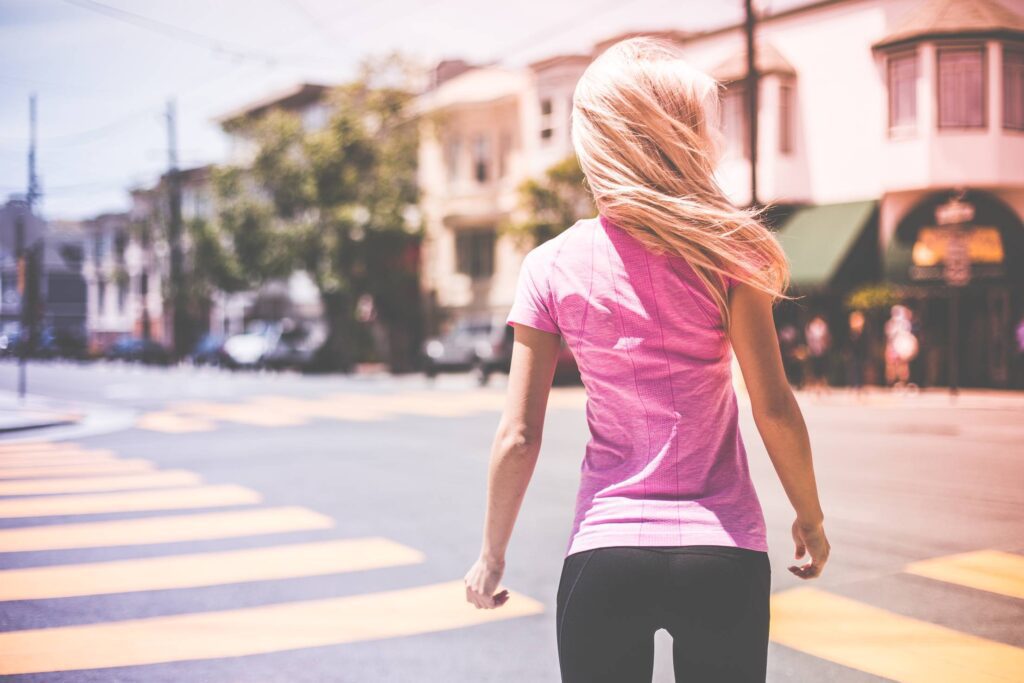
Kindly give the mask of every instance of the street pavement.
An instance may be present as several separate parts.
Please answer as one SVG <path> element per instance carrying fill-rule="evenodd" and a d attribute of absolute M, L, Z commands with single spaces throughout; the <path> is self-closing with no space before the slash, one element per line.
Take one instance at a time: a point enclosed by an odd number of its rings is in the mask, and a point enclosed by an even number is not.
<path fill-rule="evenodd" d="M 505 581 L 512 598 L 498 610 L 477 610 L 465 602 L 461 579 L 479 550 L 489 449 L 502 404 L 502 377 L 480 390 L 470 377 L 315 376 L 53 363 L 29 367 L 29 390 L 38 400 L 58 399 L 89 414 L 78 426 L 10 433 L 0 440 L 0 676 L 12 681 L 409 681 L 546 683 L 559 681 L 554 629 L 555 597 L 587 433 L 582 388 L 557 386 L 552 393 L 541 455 L 509 549 Z M 860 682 L 888 680 L 967 683 L 1024 679 L 1024 395 L 994 393 L 850 394 L 799 395 L 810 430 L 833 555 L 823 578 L 805 583 L 789 574 L 792 514 L 740 394 L 743 434 L 768 526 L 773 576 L 772 636 L 768 681 Z M 672 681 L 669 635 L 658 632 L 655 682 Z M 16 366 L 0 363 L 0 389 L 15 387 Z"/>

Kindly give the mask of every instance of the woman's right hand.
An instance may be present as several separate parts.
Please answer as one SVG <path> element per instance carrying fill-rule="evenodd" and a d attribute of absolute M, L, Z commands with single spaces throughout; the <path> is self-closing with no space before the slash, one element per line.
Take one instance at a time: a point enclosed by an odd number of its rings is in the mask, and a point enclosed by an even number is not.
<path fill-rule="evenodd" d="M 822 524 L 808 525 L 801 524 L 799 519 L 793 522 L 792 533 L 796 547 L 795 552 L 795 559 L 799 560 L 806 554 L 810 556 L 810 562 L 800 566 L 795 565 L 788 568 L 790 572 L 802 579 L 810 579 L 818 577 L 821 573 L 829 557 L 830 547 Z"/>

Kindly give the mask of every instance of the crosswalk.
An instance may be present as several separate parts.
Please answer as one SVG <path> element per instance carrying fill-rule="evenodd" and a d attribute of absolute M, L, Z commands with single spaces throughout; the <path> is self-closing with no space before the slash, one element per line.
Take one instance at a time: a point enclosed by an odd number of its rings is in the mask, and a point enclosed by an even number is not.
<path fill-rule="evenodd" d="M 302 506 L 266 505 L 257 491 L 233 484 L 208 484 L 194 471 L 160 468 L 153 462 L 68 443 L 0 444 L 0 521 L 13 520 L 0 530 L 0 611 L 5 603 L 121 595 L 286 581 L 422 565 L 429 560 L 423 551 L 381 536 L 300 541 L 280 541 L 282 533 L 330 532 L 337 526 L 333 518 Z M 0 631 L 0 676 L 97 669 L 246 656 L 444 631 L 544 613 L 544 604 L 516 591 L 500 610 L 478 610 L 465 602 L 461 579 L 368 593 L 249 606 L 220 605 L 218 609 L 130 619 L 122 617 L 91 623 Z M 771 637 L 775 644 L 886 679 L 913 683 L 1006 682 L 1024 680 L 1024 649 L 865 603 L 815 587 L 803 586 L 773 595 Z M 903 567 L 904 574 L 1012 600 L 1024 600 L 1024 555 L 982 550 L 918 561 Z M 313 399 L 285 399 L 281 403 L 265 400 L 284 414 L 329 417 L 336 408 Z M 65 551 L 59 564 L 15 567 L 18 553 Z M 119 548 L 119 559 L 81 561 L 75 551 Z M 439 402 L 428 409 L 433 416 L 458 414 L 462 404 Z M 366 403 L 364 415 L 387 420 L 382 404 Z M 232 539 L 253 541 L 252 547 L 215 547 Z M 393 410 L 417 410 L 417 402 L 407 399 L 392 406 Z M 153 555 L 154 545 L 171 544 L 169 554 Z M 122 518 L 95 520 L 93 515 L 119 512 Z M 239 409 L 217 412 L 217 421 Z"/>
<path fill-rule="evenodd" d="M 269 428 L 301 426 L 315 419 L 338 420 L 350 422 L 375 422 L 405 416 L 418 416 L 434 418 L 454 418 L 501 411 L 506 397 L 502 391 L 410 391 L 399 394 L 373 394 L 337 393 L 315 398 L 302 398 L 272 395 L 254 396 L 238 402 L 186 401 L 174 403 L 161 410 L 143 414 L 136 423 L 136 428 L 163 433 L 183 433 L 211 431 L 226 423 Z M 555 388 L 549 399 L 549 409 L 581 409 L 585 404 L 585 394 L 581 388 Z"/>
<path fill-rule="evenodd" d="M 150 462 L 68 444 L 0 445 L 0 520 L 70 516 L 72 521 L 0 528 L 0 602 L 76 598 L 288 580 L 417 565 L 427 561 L 423 552 L 383 537 L 348 538 L 152 556 L 140 551 L 155 544 L 190 543 L 238 538 L 273 539 L 275 534 L 333 529 L 334 519 L 301 506 L 264 506 L 258 492 L 232 484 L 205 484 L 198 474 L 184 470 L 161 470 Z M 95 669 L 244 656 L 428 633 L 541 614 L 545 606 L 530 597 L 512 590 L 509 602 L 499 610 L 479 610 L 467 603 L 461 579 L 372 593 L 150 617 L 0 631 L 0 676 Z M 140 554 L 124 559 L 23 567 L 10 566 L 15 553 L 117 547 Z M 153 513 L 124 519 L 89 521 L 90 514 L 107 513 Z"/>

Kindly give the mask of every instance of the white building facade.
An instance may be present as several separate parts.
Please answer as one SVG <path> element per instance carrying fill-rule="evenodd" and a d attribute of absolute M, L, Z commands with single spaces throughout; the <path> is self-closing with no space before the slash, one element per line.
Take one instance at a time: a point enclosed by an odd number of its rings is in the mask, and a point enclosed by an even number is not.
<path fill-rule="evenodd" d="M 779 235 L 792 261 L 795 289 L 812 297 L 841 294 L 875 280 L 899 285 L 913 301 L 922 334 L 921 381 L 944 384 L 955 371 L 963 383 L 1004 387 L 1014 381 L 1013 329 L 1024 309 L 1024 0 L 825 0 L 760 18 L 757 25 L 758 107 L 757 200 L 785 207 Z M 571 153 L 567 127 L 574 84 L 591 59 L 626 34 L 597 44 L 591 54 L 557 56 L 520 69 L 475 67 L 439 84 L 420 98 L 424 120 L 420 156 L 427 242 L 423 283 L 440 310 L 457 315 L 467 311 L 507 312 L 524 246 L 492 230 L 518 211 L 514 187 Z M 656 32 L 680 45 L 688 59 L 723 83 L 722 124 L 730 145 L 718 173 L 727 194 L 740 206 L 752 200 L 745 100 L 745 34 L 739 25 L 704 33 Z M 947 262 L 955 250 L 967 252 L 969 283 L 959 288 L 962 335 L 959 351 L 948 335 L 950 311 Z M 955 197 L 972 213 L 955 234 L 935 217 Z"/>

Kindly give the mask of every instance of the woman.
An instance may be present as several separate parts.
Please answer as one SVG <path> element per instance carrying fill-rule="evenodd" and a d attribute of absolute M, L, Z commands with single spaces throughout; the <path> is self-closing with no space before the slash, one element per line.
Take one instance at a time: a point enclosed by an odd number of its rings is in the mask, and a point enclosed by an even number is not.
<path fill-rule="evenodd" d="M 564 559 L 557 598 L 556 633 L 562 680 L 571 683 L 651 681 L 654 631 L 663 627 L 672 634 L 677 681 L 764 681 L 768 638 L 770 573 L 762 511 L 748 471 L 729 366 L 734 351 L 748 389 L 756 425 L 797 516 L 791 528 L 798 560 L 808 553 L 811 560 L 789 570 L 804 580 L 820 575 L 828 554 L 806 428 L 783 371 L 771 307 L 787 286 L 786 260 L 775 238 L 749 213 L 732 207 L 713 178 L 719 144 L 716 82 L 687 65 L 671 43 L 636 37 L 614 45 L 589 66 L 574 91 L 572 142 L 600 212 L 532 250 L 525 258 L 508 321 L 516 331 L 506 407 L 493 443 L 482 553 L 465 577 L 467 599 L 479 608 L 498 608 L 508 600 L 508 591 L 496 592 L 503 574 L 506 547 L 539 452 L 546 404 L 562 336 L 577 360 L 588 397 L 587 417 L 591 435 L 582 465 L 575 519 Z"/>

